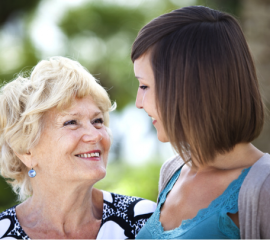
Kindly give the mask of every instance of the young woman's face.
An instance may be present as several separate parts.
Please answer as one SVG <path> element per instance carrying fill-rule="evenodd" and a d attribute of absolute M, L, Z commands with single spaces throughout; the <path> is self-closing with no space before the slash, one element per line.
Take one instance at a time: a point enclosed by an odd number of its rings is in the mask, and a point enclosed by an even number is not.
<path fill-rule="evenodd" d="M 152 118 L 152 122 L 156 129 L 158 138 L 161 142 L 168 142 L 168 138 L 166 134 L 162 123 L 157 110 L 155 98 L 155 81 L 153 72 L 150 60 L 150 53 L 146 53 L 134 61 L 134 68 L 135 76 L 139 82 L 139 86 L 137 94 L 136 103 L 136 107 L 140 109 L 144 109 L 148 115 Z"/>

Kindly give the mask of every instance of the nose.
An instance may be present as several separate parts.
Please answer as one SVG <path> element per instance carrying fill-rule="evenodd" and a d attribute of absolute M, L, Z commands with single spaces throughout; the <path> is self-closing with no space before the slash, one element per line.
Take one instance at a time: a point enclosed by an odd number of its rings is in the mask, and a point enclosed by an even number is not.
<path fill-rule="evenodd" d="M 95 144 L 102 140 L 102 135 L 99 129 L 97 129 L 90 123 L 87 129 L 86 129 L 85 133 L 82 138 L 83 141 L 86 142 L 93 144 Z"/>
<path fill-rule="evenodd" d="M 136 100 L 135 104 L 137 108 L 142 109 L 143 109 L 143 97 L 141 93 L 140 94 L 140 89 L 138 89 L 137 96 L 136 95 Z"/>

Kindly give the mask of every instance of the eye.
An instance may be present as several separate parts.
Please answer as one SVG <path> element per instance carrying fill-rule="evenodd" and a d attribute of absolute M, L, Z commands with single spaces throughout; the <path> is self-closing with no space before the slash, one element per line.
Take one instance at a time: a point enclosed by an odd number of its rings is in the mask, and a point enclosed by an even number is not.
<path fill-rule="evenodd" d="M 94 123 L 101 123 L 101 124 L 105 121 L 101 118 L 97 118 L 99 119 L 96 119 L 95 118 Z"/>
<path fill-rule="evenodd" d="M 148 88 L 147 86 L 143 85 L 139 86 L 139 88 L 143 90 L 144 90 Z"/>
<path fill-rule="evenodd" d="M 92 122 L 92 124 L 96 126 L 97 127 L 101 127 L 103 125 L 104 121 L 102 118 L 97 118 L 99 119 L 94 119 Z"/>
<path fill-rule="evenodd" d="M 66 122 L 65 121 L 64 126 L 71 125 L 76 125 L 77 123 L 77 121 L 75 120 L 71 120 Z"/>

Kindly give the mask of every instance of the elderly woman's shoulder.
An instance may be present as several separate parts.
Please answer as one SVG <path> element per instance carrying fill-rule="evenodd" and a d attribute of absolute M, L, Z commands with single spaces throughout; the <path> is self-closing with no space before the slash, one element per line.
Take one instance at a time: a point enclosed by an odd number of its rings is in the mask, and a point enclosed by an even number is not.
<path fill-rule="evenodd" d="M 103 192 L 103 196 L 104 204 L 107 204 L 121 212 L 122 211 L 126 212 L 128 209 L 130 214 L 132 212 L 134 217 L 144 214 L 146 214 L 154 212 L 156 208 L 156 203 L 152 201 L 148 200 L 138 197 L 122 195 L 105 191 L 101 191 Z"/>
<path fill-rule="evenodd" d="M 97 238 L 112 238 L 111 234 L 117 232 L 117 236 L 119 239 L 119 234 L 121 231 L 121 237 L 128 238 L 134 238 L 155 210 L 156 208 L 156 203 L 152 202 L 152 201 L 137 197 L 128 196 L 112 193 L 103 190 L 103 211 L 102 222 L 100 230 Z M 106 234 L 110 234 L 107 237 Z"/>
<path fill-rule="evenodd" d="M 10 222 L 14 222 L 15 219 L 16 221 L 16 212 L 15 207 L 17 206 L 14 206 L 0 213 L 0 238 L 2 237 L 1 235 L 2 231 L 1 231 L 4 225 L 6 226 L 11 224 L 7 224 Z"/>
<path fill-rule="evenodd" d="M 15 206 L 11 207 L 12 208 L 7 209 L 1 213 L 0 214 L 0 239 L 4 238 L 15 239 L 28 239 L 28 237 L 21 227 L 17 218 L 16 213 Z"/>

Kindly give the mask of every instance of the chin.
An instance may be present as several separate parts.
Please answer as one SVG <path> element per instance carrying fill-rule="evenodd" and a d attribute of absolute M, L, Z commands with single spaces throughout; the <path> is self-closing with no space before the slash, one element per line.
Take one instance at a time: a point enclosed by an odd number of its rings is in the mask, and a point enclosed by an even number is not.
<path fill-rule="evenodd" d="M 86 173 L 86 171 L 82 174 L 81 175 L 81 176 L 83 179 L 99 181 L 103 179 L 106 175 L 106 168 L 99 166 L 101 167 L 96 167 L 91 169 L 91 171 L 87 171 Z"/>
<path fill-rule="evenodd" d="M 161 142 L 165 143 L 169 142 L 169 141 L 167 137 L 168 136 L 166 136 L 163 134 L 157 134 L 158 140 Z"/>
<path fill-rule="evenodd" d="M 101 167 L 101 168 L 96 169 L 94 173 L 92 175 L 94 178 L 99 180 L 103 179 L 106 175 L 106 169 Z"/>

